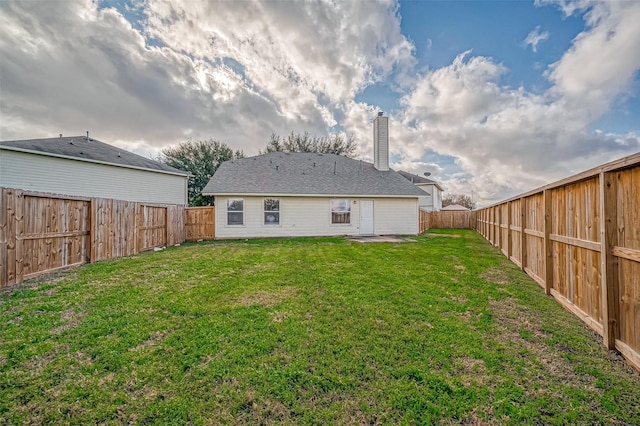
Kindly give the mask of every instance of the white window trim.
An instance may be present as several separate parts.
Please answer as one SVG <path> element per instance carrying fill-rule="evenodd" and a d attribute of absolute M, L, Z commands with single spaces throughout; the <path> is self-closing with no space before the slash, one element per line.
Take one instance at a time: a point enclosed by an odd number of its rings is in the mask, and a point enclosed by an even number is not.
<path fill-rule="evenodd" d="M 246 219 L 244 205 L 245 207 L 245 199 L 240 197 L 236 198 L 226 198 L 225 223 L 225 227 L 246 227 L 245 222 L 246 224 L 245 217 Z M 242 213 L 242 224 L 229 224 L 229 212 L 236 213 Z M 232 200 L 242 200 L 242 210 L 240 211 L 235 210 L 229 211 L 229 205 Z"/>
<path fill-rule="evenodd" d="M 349 198 L 334 198 L 330 200 L 330 213 L 329 218 L 330 226 L 347 227 L 351 226 L 352 224 L 352 218 L 351 216 L 353 212 L 352 211 L 352 200 Z M 333 201 L 335 201 L 336 200 L 344 200 L 348 201 L 349 205 L 349 211 L 348 209 L 349 217 L 349 222 L 347 223 L 334 223 L 333 220 L 333 215 L 334 211 L 332 205 Z M 346 212 L 345 212 L 335 211 L 335 213 L 348 213 Z"/>
<path fill-rule="evenodd" d="M 265 197 L 262 204 L 263 205 L 262 224 L 263 227 L 273 228 L 282 227 L 282 219 L 281 198 Z M 265 214 L 270 212 L 272 213 L 277 212 L 278 214 L 278 223 L 270 224 L 265 221 Z M 265 204 L 266 200 L 278 200 L 278 211 L 272 210 L 265 210 Z"/>

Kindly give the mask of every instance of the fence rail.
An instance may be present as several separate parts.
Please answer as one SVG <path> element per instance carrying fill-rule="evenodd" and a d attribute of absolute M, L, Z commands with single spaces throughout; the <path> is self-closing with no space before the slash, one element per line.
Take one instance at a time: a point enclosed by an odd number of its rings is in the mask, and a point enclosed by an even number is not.
<path fill-rule="evenodd" d="M 640 369 L 640 191 L 640 153 L 601 166 L 477 211 L 476 229 L 480 233 L 535 280 L 549 294 L 601 335 L 606 347 L 618 349 L 628 361 Z"/>
<path fill-rule="evenodd" d="M 0 188 L 0 288 L 16 284 L 38 275 L 74 265 L 126 256 L 154 248 L 177 244 L 184 241 L 184 205 L 156 205 L 109 199 L 67 196 L 47 193 L 31 192 L 8 188 Z"/>

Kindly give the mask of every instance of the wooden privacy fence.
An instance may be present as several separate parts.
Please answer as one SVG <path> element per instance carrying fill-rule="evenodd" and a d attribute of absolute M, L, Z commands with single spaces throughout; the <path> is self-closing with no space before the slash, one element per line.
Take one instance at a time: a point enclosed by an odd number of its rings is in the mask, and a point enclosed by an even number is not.
<path fill-rule="evenodd" d="M 206 207 L 190 207 L 185 209 L 185 239 L 188 241 L 193 241 L 211 239 L 215 239 L 215 207 L 211 206 Z"/>
<path fill-rule="evenodd" d="M 603 337 L 604 343 L 609 349 L 617 348 L 635 367 L 640 368 L 640 190 L 640 153 L 607 164 L 510 199 L 477 212 L 477 230 L 561 303 Z"/>
<path fill-rule="evenodd" d="M 462 229 L 475 229 L 476 217 L 476 211 L 430 211 L 419 210 L 419 233 L 422 233 L 429 229 L 455 228 Z"/>
<path fill-rule="evenodd" d="M 0 287 L 13 285 L 40 274 L 71 266 L 130 255 L 154 248 L 177 244 L 184 241 L 184 205 L 154 205 L 111 199 L 67 196 L 45 193 L 38 193 L 0 187 Z"/>
<path fill-rule="evenodd" d="M 419 233 L 421 234 L 430 228 L 430 212 L 422 210 L 419 210 Z"/>

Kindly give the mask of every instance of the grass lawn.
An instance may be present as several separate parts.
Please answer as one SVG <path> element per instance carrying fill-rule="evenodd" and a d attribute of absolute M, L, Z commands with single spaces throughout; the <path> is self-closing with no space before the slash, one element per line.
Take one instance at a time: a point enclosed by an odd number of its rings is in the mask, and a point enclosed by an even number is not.
<path fill-rule="evenodd" d="M 362 244 L 338 238 L 200 243 L 89 265 L 0 295 L 0 424 L 43 423 L 260 424 L 491 423 L 605 423 L 640 424 L 640 374 L 602 346 L 599 337 L 549 297 L 539 287 L 474 231 L 438 230 L 407 243 Z"/>

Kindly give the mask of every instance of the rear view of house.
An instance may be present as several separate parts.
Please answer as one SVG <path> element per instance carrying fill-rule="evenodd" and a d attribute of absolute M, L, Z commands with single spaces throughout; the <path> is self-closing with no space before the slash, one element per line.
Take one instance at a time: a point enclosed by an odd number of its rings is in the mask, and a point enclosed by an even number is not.
<path fill-rule="evenodd" d="M 380 115 L 374 120 L 374 164 L 332 154 L 278 152 L 230 161 L 222 164 L 204 189 L 202 194 L 216 196 L 216 238 L 234 238 L 308 236 L 397 234 L 418 234 L 418 198 L 425 193 L 389 167 L 388 118 Z"/>

